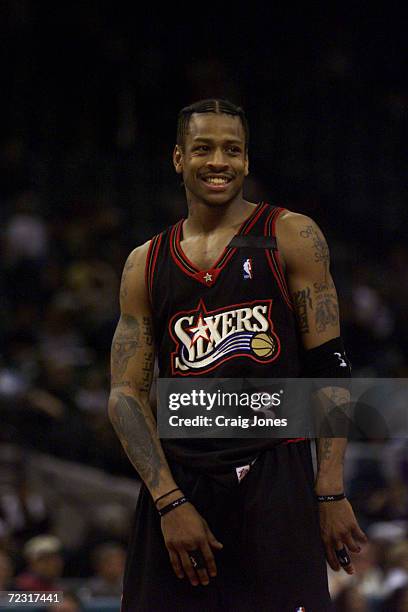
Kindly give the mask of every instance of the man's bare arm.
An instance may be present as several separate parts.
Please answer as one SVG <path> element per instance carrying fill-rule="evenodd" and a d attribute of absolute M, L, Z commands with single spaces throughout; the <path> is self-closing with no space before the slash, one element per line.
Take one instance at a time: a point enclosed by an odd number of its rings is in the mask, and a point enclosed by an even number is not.
<path fill-rule="evenodd" d="M 339 311 L 337 294 L 330 270 L 330 261 L 329 250 L 324 235 L 314 221 L 302 215 L 288 212 L 282 215 L 277 224 L 277 238 L 286 268 L 286 273 L 299 328 L 305 349 L 312 349 L 340 336 Z M 365 536 L 359 528 L 347 499 L 334 505 L 320 504 L 322 533 L 325 541 L 328 561 L 333 569 L 339 569 L 339 564 L 333 550 L 345 543 L 355 552 L 359 548 L 355 540 L 364 541 Z M 340 493 L 344 492 L 343 471 L 344 460 L 347 438 L 321 438 L 316 440 L 317 460 L 317 472 L 314 491 L 319 495 Z M 331 405 L 341 405 L 349 402 L 349 393 L 347 389 L 330 387 L 322 390 L 327 396 Z M 351 574 L 353 569 L 351 564 L 347 570 Z"/>
<path fill-rule="evenodd" d="M 132 251 L 125 265 L 122 277 L 120 294 L 121 316 L 112 342 L 111 361 L 111 389 L 108 408 L 110 419 L 128 457 L 155 499 L 175 489 L 177 485 L 172 475 L 157 433 L 156 421 L 149 403 L 149 394 L 153 373 L 155 348 L 152 327 L 152 317 L 145 284 L 145 267 L 148 247 L 148 243 Z M 216 565 L 212 549 L 222 548 L 204 519 L 189 502 L 176 508 L 161 518 L 161 528 L 171 564 L 176 575 L 182 579 L 186 574 L 192 585 L 208 584 L 209 578 L 216 575 Z M 188 552 L 201 549 L 207 567 L 196 571 L 193 567 Z M 182 496 L 182 490 L 177 490 L 157 503 L 159 509 Z"/>
<path fill-rule="evenodd" d="M 127 455 L 154 498 L 161 496 L 177 486 L 172 476 L 157 434 L 156 423 L 148 399 L 152 379 L 154 360 L 154 344 L 151 315 L 144 280 L 144 269 L 148 246 L 147 244 L 136 249 L 130 254 L 123 271 L 120 294 L 121 315 L 113 338 L 111 356 L 111 390 L 108 408 L 111 421 Z"/>
<path fill-rule="evenodd" d="M 277 226 L 279 244 L 285 261 L 287 278 L 304 347 L 310 349 L 317 347 L 332 339 L 340 336 L 339 311 L 337 294 L 330 272 L 330 257 L 327 243 L 319 227 L 310 218 L 294 213 L 284 213 Z M 316 490 L 319 494 L 343 492 L 343 469 L 344 457 L 347 440 L 343 438 L 320 438 L 317 443 L 318 472 L 316 482 Z M 327 391 L 332 402 L 346 403 L 349 399 L 347 390 L 341 390 L 331 389 Z"/>

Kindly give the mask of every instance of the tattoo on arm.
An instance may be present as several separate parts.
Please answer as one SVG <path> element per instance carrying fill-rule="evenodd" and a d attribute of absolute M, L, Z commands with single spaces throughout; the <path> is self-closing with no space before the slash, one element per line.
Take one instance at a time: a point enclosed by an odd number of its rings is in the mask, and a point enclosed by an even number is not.
<path fill-rule="evenodd" d="M 134 397 L 118 392 L 113 399 L 110 414 L 113 426 L 130 460 L 148 486 L 154 487 L 158 486 L 160 478 L 160 470 L 165 466 L 161 453 L 160 441 L 154 439 L 156 425 L 153 417 L 148 408 L 144 410 L 142 406 Z"/>
<path fill-rule="evenodd" d="M 116 377 L 121 378 L 126 370 L 129 359 L 134 356 L 139 346 L 140 334 L 139 323 L 133 316 L 126 314 L 122 314 L 115 333 L 112 344 L 112 371 L 114 371 Z"/>
<path fill-rule="evenodd" d="M 130 381 L 119 381 L 115 382 L 112 382 L 111 384 L 111 388 L 112 390 L 117 388 L 126 387 L 132 387 L 132 385 Z"/>
<path fill-rule="evenodd" d="M 127 277 L 129 272 L 134 266 L 133 262 L 129 257 L 124 267 L 122 275 L 120 293 L 120 299 L 125 299 L 128 295 L 128 290 Z"/>
<path fill-rule="evenodd" d="M 293 293 L 293 299 L 294 305 L 299 327 L 301 333 L 309 333 L 309 326 L 307 308 L 313 309 L 312 304 L 310 288 L 306 287 L 305 289 Z"/>
<path fill-rule="evenodd" d="M 154 354 L 153 350 L 146 350 L 143 355 L 142 376 L 141 385 L 139 389 L 141 393 L 149 393 L 153 375 L 153 362 Z M 144 343 L 146 347 L 153 347 L 153 336 L 151 322 L 149 317 L 144 316 L 142 322 L 142 335 Z"/>
<path fill-rule="evenodd" d="M 321 460 L 329 460 L 331 456 L 332 446 L 333 442 L 331 438 L 325 438 L 323 439 L 322 440 L 322 445 Z"/>
<path fill-rule="evenodd" d="M 336 326 L 339 320 L 339 313 L 338 302 L 336 294 L 331 292 L 327 285 L 323 283 L 314 283 L 316 294 L 316 299 L 315 320 L 317 332 L 321 333 L 325 332 L 327 327 Z M 322 288 L 322 290 L 318 290 L 318 286 Z"/>
<path fill-rule="evenodd" d="M 328 279 L 330 258 L 328 246 L 326 241 L 322 233 L 317 229 L 311 225 L 307 225 L 300 232 L 300 236 L 307 239 L 311 238 L 313 242 L 314 252 L 314 259 L 316 263 L 322 263 L 324 268 L 324 275 L 326 285 Z"/>

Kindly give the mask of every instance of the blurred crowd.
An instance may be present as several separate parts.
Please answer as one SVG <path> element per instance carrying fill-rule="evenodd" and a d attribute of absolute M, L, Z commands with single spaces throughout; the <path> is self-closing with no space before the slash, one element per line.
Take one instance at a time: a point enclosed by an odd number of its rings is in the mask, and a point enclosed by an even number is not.
<path fill-rule="evenodd" d="M 62 3 L 54 15 L 48 15 L 47 3 L 5 2 L 7 15 L 0 27 L 12 60 L 3 74 L 10 96 L 5 114 L 7 130 L 0 147 L 0 442 L 136 479 L 108 420 L 109 350 L 118 315 L 118 292 L 122 267 L 129 251 L 185 214 L 183 188 L 172 169 L 171 158 L 178 108 L 202 97 L 225 97 L 246 107 L 251 129 L 251 172 L 244 195 L 252 201 L 266 200 L 312 216 L 328 236 L 332 257 L 332 269 L 340 299 L 343 336 L 356 377 L 408 377 L 408 231 L 402 220 L 406 206 L 406 179 L 402 153 L 407 131 L 408 93 L 398 61 L 403 32 L 393 31 L 392 62 L 387 60 L 380 44 L 368 44 L 370 29 L 362 19 L 358 38 L 345 19 L 315 21 L 308 29 L 300 18 L 284 24 L 259 19 L 246 25 L 245 54 L 236 45 L 235 35 L 223 33 L 224 54 L 215 42 L 211 52 L 198 49 L 199 31 L 183 31 L 183 43 L 190 48 L 190 62 L 185 62 L 185 48 L 174 46 L 164 19 L 129 25 L 107 1 L 99 11 L 93 2 L 69 8 Z M 67 612 L 81 609 L 81 602 L 94 595 L 119 595 L 127 533 L 118 536 L 91 524 L 89 536 L 77 550 L 68 550 L 56 537 L 53 512 L 22 471 L 0 484 L 0 591 L 9 588 L 50 588 L 58 584 L 70 591 Z M 408 460 L 404 441 L 357 445 L 348 481 L 349 495 L 371 542 L 355 560 L 356 576 L 329 576 L 338 611 L 400 612 L 408 610 Z M 392 451 L 388 469 L 383 465 L 384 448 Z M 312 33 L 315 48 L 306 52 Z"/>

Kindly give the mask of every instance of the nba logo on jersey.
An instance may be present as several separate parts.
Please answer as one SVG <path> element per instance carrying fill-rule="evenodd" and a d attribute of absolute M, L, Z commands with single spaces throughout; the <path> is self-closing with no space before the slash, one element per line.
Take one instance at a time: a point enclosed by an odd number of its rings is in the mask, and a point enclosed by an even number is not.
<path fill-rule="evenodd" d="M 296 612 L 306 612 L 306 608 L 302 606 L 298 607 L 297 607 L 295 611 Z"/>
<path fill-rule="evenodd" d="M 250 471 L 251 465 L 246 465 L 244 466 L 243 466 L 235 468 L 237 470 L 236 471 L 238 482 L 241 482 L 245 477 L 248 473 Z"/>
<path fill-rule="evenodd" d="M 252 258 L 247 258 L 243 263 L 243 278 L 246 279 L 251 279 L 253 278 L 252 265 Z"/>

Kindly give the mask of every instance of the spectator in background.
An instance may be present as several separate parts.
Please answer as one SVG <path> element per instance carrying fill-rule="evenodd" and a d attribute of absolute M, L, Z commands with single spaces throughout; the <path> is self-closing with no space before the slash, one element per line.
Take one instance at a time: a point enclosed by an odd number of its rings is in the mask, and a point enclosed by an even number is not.
<path fill-rule="evenodd" d="M 95 573 L 86 583 L 85 590 L 87 595 L 94 597 L 120 597 L 122 593 L 122 585 L 126 556 L 125 548 L 120 545 L 113 543 L 107 543 L 99 546 L 94 549 L 92 556 Z"/>
<path fill-rule="evenodd" d="M 386 565 L 387 569 L 385 578 L 383 591 L 384 597 L 390 596 L 398 589 L 408 589 L 408 540 L 404 538 L 404 540 L 393 545 L 388 551 L 386 557 Z"/>
<path fill-rule="evenodd" d="M 24 547 L 24 555 L 27 561 L 27 568 L 24 572 L 17 576 L 15 583 L 16 588 L 20 590 L 49 591 L 54 591 L 59 589 L 59 580 L 62 574 L 64 564 L 64 560 L 62 554 L 62 546 L 60 540 L 54 536 L 50 535 L 40 535 L 29 540 Z"/>
<path fill-rule="evenodd" d="M 25 472 L 23 467 L 19 465 L 15 485 L 9 487 L 0 497 L 0 514 L 3 520 L 3 527 L 8 534 L 12 537 L 17 550 L 22 549 L 23 545 L 27 540 L 48 530 L 50 526 L 50 514 L 43 496 L 31 486 L 29 480 Z"/>

